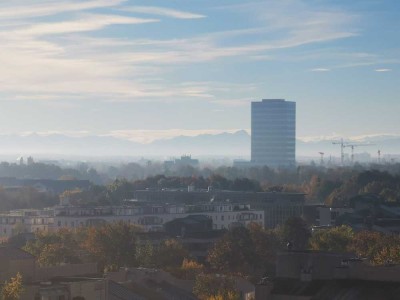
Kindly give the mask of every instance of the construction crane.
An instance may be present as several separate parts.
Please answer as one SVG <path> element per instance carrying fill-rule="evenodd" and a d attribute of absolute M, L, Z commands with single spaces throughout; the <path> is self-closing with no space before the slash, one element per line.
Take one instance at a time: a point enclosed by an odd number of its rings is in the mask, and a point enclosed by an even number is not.
<path fill-rule="evenodd" d="M 371 146 L 376 144 L 346 144 L 345 143 L 344 148 L 346 147 L 350 147 L 351 149 L 351 162 L 353 165 L 354 161 L 354 148 L 356 147 Z"/>
<path fill-rule="evenodd" d="M 333 141 L 332 144 L 336 145 L 340 145 L 341 147 L 341 164 L 343 167 L 344 163 L 344 149 L 348 143 L 349 142 L 345 142 L 344 143 L 343 138 L 339 141 Z"/>
<path fill-rule="evenodd" d="M 323 166 L 324 164 L 324 154 L 326 153 L 322 152 L 319 152 L 320 156 L 321 156 L 320 161 L 320 165 Z"/>

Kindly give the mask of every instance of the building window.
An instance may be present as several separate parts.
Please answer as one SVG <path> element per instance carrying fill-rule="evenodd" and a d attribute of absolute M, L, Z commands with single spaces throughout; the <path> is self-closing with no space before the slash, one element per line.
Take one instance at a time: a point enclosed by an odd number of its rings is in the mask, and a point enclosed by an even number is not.
<path fill-rule="evenodd" d="M 224 221 L 224 215 L 221 216 L 221 221 Z"/>

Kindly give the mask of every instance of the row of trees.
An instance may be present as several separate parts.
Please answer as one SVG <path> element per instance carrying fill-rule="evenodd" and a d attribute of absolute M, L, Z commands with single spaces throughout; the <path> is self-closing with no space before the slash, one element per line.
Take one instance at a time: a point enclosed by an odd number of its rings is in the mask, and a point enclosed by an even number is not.
<path fill-rule="evenodd" d="M 309 242 L 311 249 L 338 252 L 349 252 L 354 253 L 360 257 L 368 259 L 371 263 L 379 265 L 389 263 L 400 263 L 400 237 L 398 236 L 387 235 L 377 232 L 367 231 L 363 231 L 355 233 L 350 227 L 344 225 L 339 227 L 335 227 L 330 229 L 318 231 L 312 235 Z"/>
<path fill-rule="evenodd" d="M 52 164 L 41 163 L 23 164 L 12 163 L 4 162 L 0 162 L 0 177 L 30 178 L 33 179 L 55 179 L 72 178 L 85 180 L 89 180 L 97 184 L 101 184 L 105 183 L 108 179 L 102 177 L 95 169 L 91 167 L 86 164 L 79 164 L 71 169 L 71 167 L 65 168 Z"/>
<path fill-rule="evenodd" d="M 5 189 L 0 186 L 0 211 L 7 211 L 15 209 L 34 208 L 42 208 L 52 206 L 58 204 L 58 197 L 54 195 L 48 193 L 44 193 L 38 192 L 35 188 L 29 187 L 25 187 L 18 189 Z"/>
<path fill-rule="evenodd" d="M 305 193 L 309 202 L 323 202 L 331 206 L 340 206 L 349 205 L 349 200 L 354 196 L 366 194 L 373 194 L 388 202 L 395 203 L 400 203 L 400 166 L 391 172 L 365 169 L 364 167 L 323 169 L 310 166 L 299 167 L 295 170 L 272 170 L 267 167 L 243 169 L 228 167 L 221 167 L 214 169 L 205 169 L 188 176 L 175 176 L 157 175 L 145 177 L 127 177 L 135 180 L 123 179 L 117 179 L 103 186 L 102 182 L 110 182 L 110 178 L 102 175 L 92 168 L 85 164 L 79 165 L 74 169 L 63 169 L 57 166 L 38 163 L 30 165 L 21 165 L 5 163 L 0 163 L 0 176 L 12 176 L 28 178 L 67 178 L 88 179 L 97 184 L 93 186 L 87 191 L 69 191 L 65 194 L 78 204 L 91 205 L 121 204 L 123 200 L 133 198 L 135 190 L 150 188 L 185 188 L 190 185 L 200 188 L 205 189 L 211 186 L 217 189 L 224 189 L 242 191 L 249 191 L 300 192 Z M 5 210 L 23 208 L 39 208 L 55 204 L 57 199 L 53 196 L 38 192 L 28 188 L 20 191 L 20 195 L 15 196 L 0 188 L 0 210 Z M 134 170 L 140 167 L 135 165 Z"/>
<path fill-rule="evenodd" d="M 252 191 L 257 192 L 261 191 L 282 192 L 298 192 L 305 193 L 309 202 L 324 202 L 330 206 L 345 206 L 350 204 L 350 199 L 358 195 L 373 194 L 381 198 L 383 202 L 400 203 L 400 175 L 393 175 L 386 172 L 376 171 L 365 171 L 359 172 L 353 169 L 330 169 L 323 173 L 320 171 L 313 175 L 307 173 L 304 181 L 279 185 L 272 185 L 267 182 L 263 182 L 247 177 L 239 177 L 232 179 L 223 176 L 217 173 L 213 173 L 208 177 L 197 176 L 185 177 L 167 177 L 163 175 L 159 175 L 140 180 L 130 181 L 123 179 L 118 179 L 106 186 L 94 186 L 88 191 L 82 191 L 67 192 L 74 201 L 81 204 L 121 204 L 123 199 L 133 199 L 135 191 L 148 188 L 160 189 L 167 188 L 185 188 L 190 185 L 194 185 L 197 188 L 205 189 L 210 186 L 219 189 L 223 189 L 241 191 Z M 303 177 L 300 173 L 296 176 Z"/>
<path fill-rule="evenodd" d="M 123 222 L 109 223 L 98 227 L 84 228 L 75 230 L 61 229 L 55 233 L 50 233 L 38 232 L 34 240 L 30 241 L 24 246 L 24 250 L 37 257 L 38 261 L 41 266 L 52 266 L 64 263 L 76 263 L 88 261 L 94 261 L 98 263 L 101 270 L 112 270 L 127 266 L 157 267 L 166 268 L 180 267 L 185 258 L 189 258 L 189 254 L 178 241 L 173 239 L 164 241 L 161 245 L 154 246 L 148 241 L 142 241 L 140 237 L 141 230 L 139 227 Z"/>

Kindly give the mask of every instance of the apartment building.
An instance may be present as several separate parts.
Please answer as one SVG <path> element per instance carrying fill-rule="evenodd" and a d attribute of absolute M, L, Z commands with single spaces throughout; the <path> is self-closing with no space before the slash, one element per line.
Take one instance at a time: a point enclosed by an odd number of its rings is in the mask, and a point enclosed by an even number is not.
<path fill-rule="evenodd" d="M 161 205 L 151 204 L 136 206 L 117 206 L 95 207 L 60 206 L 47 210 L 14 211 L 7 214 L 0 214 L 0 238 L 7 238 L 21 232 L 55 231 L 62 228 L 67 228 L 71 229 L 121 221 L 140 226 L 145 231 L 164 231 L 164 224 L 178 218 L 182 218 L 193 215 L 202 215 L 212 219 L 213 229 L 227 229 L 233 226 L 246 226 L 253 221 L 263 226 L 264 222 L 264 212 L 261 210 L 254 210 L 250 209 L 250 205 L 233 203 L 206 203 L 208 204 L 188 205 Z"/>

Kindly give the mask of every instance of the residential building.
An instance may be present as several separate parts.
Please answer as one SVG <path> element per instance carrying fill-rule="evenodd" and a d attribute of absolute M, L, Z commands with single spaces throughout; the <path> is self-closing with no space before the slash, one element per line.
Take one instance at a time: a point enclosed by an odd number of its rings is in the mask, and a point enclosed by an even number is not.
<path fill-rule="evenodd" d="M 49 231 L 54 222 L 54 211 L 50 209 L 39 210 L 29 209 L 24 210 L 14 210 L 7 213 L 0 213 L 0 238 L 7 238 L 15 235 L 21 233 L 25 233 L 30 232 L 34 233 L 40 231 L 45 232 Z"/>
<path fill-rule="evenodd" d="M 252 102 L 251 109 L 251 165 L 266 166 L 274 168 L 280 168 L 278 167 L 289 168 L 295 166 L 296 130 L 296 102 L 286 101 L 282 99 L 265 99 L 260 102 Z"/>
<path fill-rule="evenodd" d="M 175 204 L 150 204 L 148 203 L 144 205 L 125 206 L 86 207 L 68 206 L 58 206 L 50 210 L 23 211 L 15 211 L 0 215 L 0 238 L 7 238 L 22 232 L 37 232 L 41 231 L 48 232 L 55 231 L 62 228 L 74 228 L 92 226 L 100 224 L 122 221 L 142 227 L 144 231 L 164 231 L 164 224 L 179 218 L 184 218 L 192 215 L 207 217 L 212 223 L 212 229 L 227 229 L 233 226 L 246 226 L 250 223 L 255 222 L 261 225 L 264 225 L 264 212 L 261 210 L 254 210 L 250 209 L 250 205 L 235 203 L 209 203 L 193 205 Z"/>
<path fill-rule="evenodd" d="M 207 190 L 169 189 L 155 190 L 139 190 L 135 192 L 135 198 L 140 201 L 154 203 L 188 203 L 192 204 L 210 202 L 246 203 L 250 205 L 251 209 L 260 210 L 264 212 L 264 227 L 273 228 L 279 225 L 283 225 L 288 218 L 293 217 L 301 217 L 303 213 L 303 209 L 305 201 L 305 194 L 301 193 L 267 192 L 250 192 L 238 191 L 216 190 L 211 188 Z"/>

